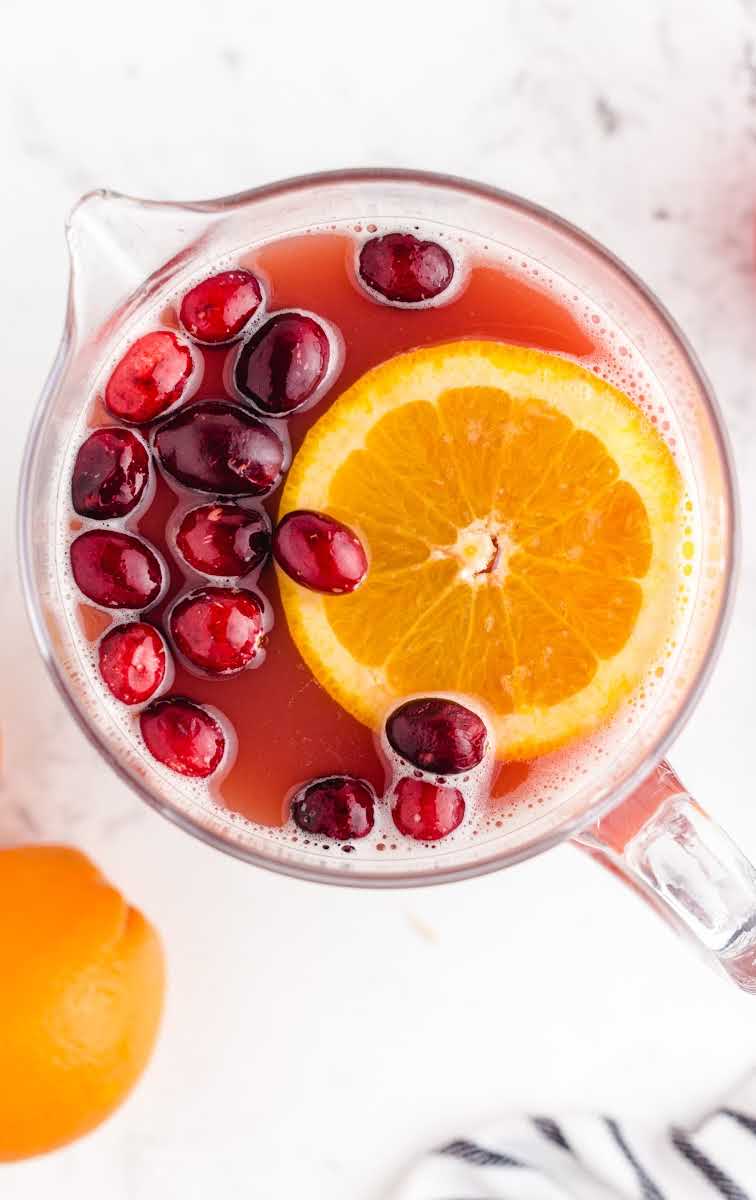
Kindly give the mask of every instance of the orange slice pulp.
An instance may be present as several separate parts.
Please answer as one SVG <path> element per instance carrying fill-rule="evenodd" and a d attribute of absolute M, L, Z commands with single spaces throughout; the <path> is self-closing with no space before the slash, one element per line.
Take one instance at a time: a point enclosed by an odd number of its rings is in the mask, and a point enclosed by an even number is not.
<path fill-rule="evenodd" d="M 624 394 L 569 359 L 495 342 L 459 341 L 397 356 L 370 371 L 339 397 L 308 434 L 293 464 L 282 499 L 281 513 L 302 508 L 326 511 L 358 531 L 370 552 L 366 582 L 350 596 L 327 597 L 301 588 L 279 573 L 284 608 L 296 645 L 318 681 L 346 710 L 376 730 L 397 700 L 418 693 L 460 693 L 473 698 L 489 712 L 499 758 L 531 758 L 586 734 L 607 720 L 642 680 L 670 635 L 675 607 L 682 479 L 669 448 L 643 412 Z"/>

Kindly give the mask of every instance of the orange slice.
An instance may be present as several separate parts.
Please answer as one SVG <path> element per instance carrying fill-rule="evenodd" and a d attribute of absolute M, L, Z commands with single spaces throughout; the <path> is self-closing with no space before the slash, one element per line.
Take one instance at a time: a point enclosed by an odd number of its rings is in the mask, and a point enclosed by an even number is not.
<path fill-rule="evenodd" d="M 365 583 L 351 596 L 326 597 L 301 588 L 279 573 L 286 618 L 300 652 L 322 686 L 349 712 L 376 730 L 398 699 L 418 693 L 465 693 L 486 706 L 493 724 L 499 758 L 530 758 L 566 743 L 605 722 L 643 678 L 671 632 L 676 596 L 681 477 L 667 445 L 641 411 L 624 394 L 569 360 L 532 350 L 491 342 L 461 341 L 397 356 L 367 373 L 341 396 L 309 432 L 294 462 L 282 497 L 281 513 L 301 508 L 325 511 L 359 531 L 369 549 L 370 567 Z"/>

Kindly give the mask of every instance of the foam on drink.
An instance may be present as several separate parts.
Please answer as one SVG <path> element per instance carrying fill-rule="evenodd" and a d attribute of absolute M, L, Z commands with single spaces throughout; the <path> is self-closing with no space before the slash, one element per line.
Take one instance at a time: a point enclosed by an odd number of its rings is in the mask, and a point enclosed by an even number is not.
<path fill-rule="evenodd" d="M 465 795 L 466 815 L 462 825 L 439 845 L 414 842 L 399 836 L 392 823 L 389 803 L 377 802 L 374 831 L 354 844 L 354 857 L 414 857 L 459 849 L 473 838 L 488 841 L 560 804 L 630 739 L 675 684 L 676 664 L 683 650 L 692 596 L 703 586 L 693 471 L 677 415 L 638 347 L 632 344 L 611 316 L 542 263 L 508 247 L 486 242 L 469 233 L 436 225 L 362 219 L 311 229 L 309 236 L 336 233 L 352 238 L 355 260 L 365 239 L 386 232 L 407 231 L 422 239 L 435 239 L 447 248 L 456 266 L 452 285 L 441 295 L 412 308 L 445 309 L 463 293 L 473 267 L 480 264 L 497 268 L 565 307 L 593 344 L 595 352 L 578 360 L 629 396 L 656 427 L 672 451 L 688 491 L 680 518 L 679 600 L 662 658 L 650 663 L 645 680 L 609 724 L 575 745 L 532 761 L 512 788 L 507 784 L 508 768 L 488 757 L 469 774 L 448 780 Z M 183 276 L 174 294 L 140 310 L 123 330 L 123 337 L 92 382 L 91 394 L 71 432 L 67 457 L 60 466 L 57 555 L 53 567 L 78 652 L 77 667 L 91 700 L 92 720 L 103 707 L 120 731 L 128 756 L 146 782 L 155 777 L 191 812 L 198 807 L 213 814 L 220 823 L 246 824 L 259 835 L 319 854 L 323 845 L 288 822 L 280 826 L 258 824 L 223 804 L 223 784 L 234 764 L 238 748 L 236 730 L 222 710 L 204 697 L 201 702 L 220 722 L 226 736 L 226 754 L 219 770 L 208 783 L 179 777 L 150 758 L 139 733 L 138 710 L 119 706 L 103 685 L 97 669 L 97 643 L 84 635 L 81 626 L 81 597 L 70 575 L 69 548 L 72 537 L 85 528 L 134 529 L 134 514 L 122 521 L 87 522 L 76 515 L 70 505 L 70 476 L 77 449 L 94 423 L 105 423 L 92 404 L 127 345 L 148 329 L 171 327 L 165 314 L 178 307 L 182 293 L 207 276 L 239 265 L 254 268 L 263 246 L 254 244 L 235 257 L 205 263 Z M 306 408 L 311 408 L 332 385 L 338 394 L 338 378 L 350 356 L 340 329 L 331 321 L 307 309 L 282 304 L 274 307 L 315 316 L 327 330 L 332 351 L 326 381 Z M 406 767 L 378 732 L 387 798 Z M 181 493 L 170 525 L 173 530 L 181 514 L 213 497 Z M 264 299 L 243 335 L 253 336 L 275 309 Z M 102 631 L 134 618 L 134 613 L 102 613 Z M 185 567 L 186 585 L 179 595 L 210 580 Z M 281 795 L 281 806 L 311 780 L 304 776 Z M 477 697 L 457 696 L 460 701 L 487 718 Z M 155 487 L 151 479 L 136 517 L 152 503 Z M 274 637 L 273 609 L 266 599 L 266 631 Z M 187 391 L 196 392 L 201 379 L 195 368 Z M 279 420 L 270 422 L 280 435 L 286 425 Z M 265 692 L 259 690 L 256 701 L 265 706 Z M 224 377 L 229 387 L 230 355 Z M 354 773 L 345 760 L 343 774 Z"/>

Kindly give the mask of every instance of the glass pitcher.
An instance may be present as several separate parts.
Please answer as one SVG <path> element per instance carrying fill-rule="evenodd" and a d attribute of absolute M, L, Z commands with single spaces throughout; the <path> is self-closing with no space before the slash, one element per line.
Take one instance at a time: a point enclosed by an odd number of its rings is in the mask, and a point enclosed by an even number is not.
<path fill-rule="evenodd" d="M 602 246 L 549 212 L 516 197 L 482 185 L 443 176 L 391 170 L 353 170 L 289 180 L 219 200 L 185 204 L 147 202 L 105 191 L 89 192 L 75 207 L 67 226 L 71 263 L 69 306 L 62 341 L 31 429 L 21 478 L 20 519 L 21 567 L 27 605 L 39 648 L 68 706 L 105 759 L 154 808 L 203 840 L 250 863 L 309 880 L 360 886 L 407 886 L 452 881 L 510 865 L 570 838 L 623 877 L 741 987 L 756 993 L 756 874 L 749 862 L 689 796 L 663 757 L 704 688 L 724 632 L 733 586 L 736 509 L 731 461 L 716 401 L 689 345 L 654 295 Z M 144 302 L 156 303 L 197 270 L 256 242 L 325 223 L 357 218 L 406 221 L 410 218 L 466 229 L 544 262 L 608 312 L 641 351 L 676 412 L 693 466 L 701 524 L 703 570 L 676 668 L 632 737 L 548 809 L 467 845 L 434 848 L 421 857 L 329 858 L 317 845 L 295 847 L 190 796 L 150 768 L 88 687 L 64 612 L 54 566 L 62 460 L 91 377 Z"/>

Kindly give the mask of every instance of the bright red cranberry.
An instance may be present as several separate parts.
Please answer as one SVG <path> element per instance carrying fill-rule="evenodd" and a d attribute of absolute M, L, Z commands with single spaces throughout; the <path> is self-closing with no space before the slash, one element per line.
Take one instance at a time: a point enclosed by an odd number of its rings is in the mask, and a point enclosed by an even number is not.
<path fill-rule="evenodd" d="M 435 841 L 447 836 L 460 825 L 465 813 L 465 803 L 461 792 L 457 789 L 406 777 L 400 781 L 395 791 L 392 813 L 395 825 L 403 834 L 421 841 Z"/>
<path fill-rule="evenodd" d="M 223 272 L 204 280 L 189 291 L 183 298 L 180 308 L 180 320 L 186 331 L 197 341 L 211 344 L 227 342 L 238 336 L 260 305 L 262 298 L 260 283 L 252 273 L 242 268 Z"/>
<path fill-rule="evenodd" d="M 388 300 L 405 303 L 415 303 L 436 297 L 450 285 L 454 271 L 454 262 L 444 247 L 432 241 L 421 241 L 408 233 L 393 233 L 368 240 L 362 247 L 359 258 L 359 274 L 365 283 Z"/>
<path fill-rule="evenodd" d="M 254 593 L 246 590 L 209 587 L 190 594 L 176 604 L 170 616 L 170 630 L 176 646 L 186 658 L 196 666 L 213 675 L 239 671 L 249 664 L 260 652 L 264 632 L 263 609 L 261 601 Z"/>
<path fill-rule="evenodd" d="M 166 670 L 166 652 L 162 637 L 153 626 L 139 622 L 130 622 L 110 630 L 100 641 L 98 654 L 100 675 L 114 697 L 126 705 L 139 704 L 149 700 L 163 683 Z"/>
<path fill-rule="evenodd" d="M 111 413 L 123 420 L 134 423 L 147 423 L 159 416 L 181 397 L 193 368 L 192 356 L 188 347 L 171 332 L 162 330 L 146 334 L 131 345 L 112 372 L 105 389 L 105 405 Z"/>
<path fill-rule="evenodd" d="M 374 794 L 370 786 L 363 781 L 345 776 L 337 776 L 319 780 L 309 785 L 292 803 L 292 816 L 298 827 L 307 832 L 342 841 L 363 837 L 369 833 L 374 823 Z"/>
<path fill-rule="evenodd" d="M 471 770 L 481 762 L 486 752 L 487 742 L 487 729 L 481 718 L 475 713 L 453 700 L 440 698 L 424 698 L 405 702 L 392 713 L 386 723 L 387 738 L 393 749 L 414 766 L 430 773 L 441 775 L 456 774 Z"/>
<path fill-rule="evenodd" d="M 84 595 L 97 604 L 107 608 L 124 609 L 144 609 L 157 599 L 162 589 L 163 575 L 160 563 L 150 547 L 134 536 L 110 530 L 92 530 L 81 534 L 75 539 L 70 548 L 71 565 L 75 582 Z"/>
<path fill-rule="evenodd" d="M 187 563 L 196 570 L 209 576 L 240 577 L 259 567 L 265 561 L 270 549 L 270 533 L 267 519 L 262 512 L 244 508 L 233 503 L 214 503 L 194 509 L 183 518 L 177 536 L 177 546 Z"/>
<path fill-rule="evenodd" d="M 311 317 L 296 313 L 279 313 L 274 316 L 242 347 L 235 369 L 235 380 L 240 392 L 252 402 L 257 409 L 270 416 L 284 418 L 305 405 L 322 382 L 328 367 L 330 352 L 328 336 L 322 326 Z"/>
<path fill-rule="evenodd" d="M 297 510 L 287 513 L 277 527 L 273 539 L 273 554 L 278 565 L 296 582 L 315 591 L 331 594 L 343 594 L 353 592 L 364 579 L 368 568 L 366 553 L 359 538 L 350 528 L 326 514 L 304 510 Z"/>
<path fill-rule="evenodd" d="M 130 430 L 114 427 L 96 429 L 79 448 L 73 470 L 71 489 L 73 507 L 80 515 L 95 519 L 112 519 L 125 516 L 134 509 L 142 497 L 149 475 L 149 455 L 142 441 Z"/>
<path fill-rule="evenodd" d="M 270 491 L 280 481 L 285 459 L 284 447 L 278 435 L 269 427 L 240 408 L 222 401 L 204 401 L 182 410 L 168 420 L 155 434 L 155 449 L 165 470 L 179 482 L 195 490 L 230 495 L 262 495 Z"/>
<path fill-rule="evenodd" d="M 208 777 L 218 766 L 225 750 L 225 738 L 219 723 L 205 710 L 187 699 L 173 697 L 158 700 L 140 714 L 140 728 L 145 743 L 152 756 L 177 773 L 194 778 Z"/>

